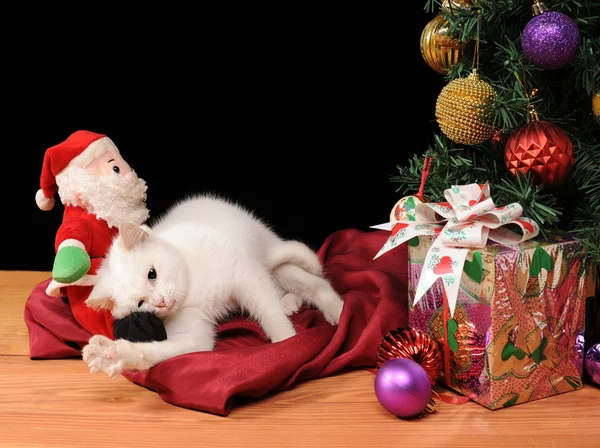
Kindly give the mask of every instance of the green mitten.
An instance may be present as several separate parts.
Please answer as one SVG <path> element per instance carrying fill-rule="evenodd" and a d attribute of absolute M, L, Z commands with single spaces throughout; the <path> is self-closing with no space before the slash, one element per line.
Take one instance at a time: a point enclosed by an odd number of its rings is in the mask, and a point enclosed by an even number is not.
<path fill-rule="evenodd" d="M 89 270 L 91 266 L 91 261 L 89 256 L 86 251 L 76 246 L 65 246 L 59 250 L 55 258 L 52 273 L 52 278 L 58 282 L 66 284 L 72 283 L 82 278 Z"/>

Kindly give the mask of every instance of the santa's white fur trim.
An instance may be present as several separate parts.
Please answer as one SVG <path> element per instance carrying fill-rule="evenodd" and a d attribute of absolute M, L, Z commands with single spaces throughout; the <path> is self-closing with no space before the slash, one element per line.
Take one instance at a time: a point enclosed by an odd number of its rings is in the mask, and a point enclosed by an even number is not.
<path fill-rule="evenodd" d="M 54 280 L 51 280 L 51 281 L 48 285 L 45 292 L 47 296 L 56 297 L 60 297 L 62 296 L 61 292 L 61 288 L 67 285 L 58 282 Z"/>
<path fill-rule="evenodd" d="M 68 284 L 60 283 L 55 280 L 51 280 L 46 289 L 46 294 L 52 297 L 62 297 L 61 288 L 68 286 L 78 285 L 79 286 L 94 286 L 97 282 L 97 275 L 90 274 L 86 274 L 80 279 L 72 283 Z"/>
<path fill-rule="evenodd" d="M 63 171 L 73 167 L 85 168 L 87 166 L 96 159 L 111 150 L 119 153 L 119 150 L 109 137 L 103 137 L 93 142 L 82 152 L 71 160 Z"/>
<path fill-rule="evenodd" d="M 45 196 L 42 189 L 39 189 L 36 193 L 35 197 L 36 203 L 39 208 L 44 211 L 48 211 L 52 209 L 54 207 L 55 203 L 55 199 L 54 197 L 48 198 Z"/>
<path fill-rule="evenodd" d="M 62 249 L 64 247 L 71 246 L 75 246 L 85 250 L 85 247 L 83 243 L 75 239 L 66 239 L 58 246 L 58 250 Z"/>

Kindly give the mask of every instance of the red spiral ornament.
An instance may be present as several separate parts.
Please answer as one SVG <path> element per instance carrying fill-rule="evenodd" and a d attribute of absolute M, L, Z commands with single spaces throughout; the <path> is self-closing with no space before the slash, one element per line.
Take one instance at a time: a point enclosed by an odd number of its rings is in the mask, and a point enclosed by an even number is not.
<path fill-rule="evenodd" d="M 400 327 L 389 332 L 380 344 L 378 350 L 376 368 L 378 369 L 387 361 L 394 358 L 407 358 L 411 359 L 417 363 L 424 369 L 428 376 L 432 386 L 434 385 L 441 375 L 442 367 L 442 355 L 438 344 L 430 335 L 423 331 L 409 327 Z"/>

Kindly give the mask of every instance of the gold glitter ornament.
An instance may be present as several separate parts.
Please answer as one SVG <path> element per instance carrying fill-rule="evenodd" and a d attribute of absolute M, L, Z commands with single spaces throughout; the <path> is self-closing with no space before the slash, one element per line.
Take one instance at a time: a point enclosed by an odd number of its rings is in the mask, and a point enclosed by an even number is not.
<path fill-rule="evenodd" d="M 477 69 L 474 69 L 468 77 L 455 79 L 446 85 L 437 98 L 435 112 L 437 122 L 442 132 L 451 140 L 458 144 L 473 145 L 479 144 L 491 139 L 496 130 L 492 124 L 493 115 L 492 102 L 496 100 L 497 94 L 493 87 L 479 77 Z"/>
<path fill-rule="evenodd" d="M 442 74 L 447 74 L 447 70 L 454 65 L 461 61 L 463 56 L 462 47 L 444 46 L 437 41 L 451 40 L 448 35 L 444 36 L 444 33 L 448 31 L 447 21 L 443 15 L 438 15 L 431 20 L 424 28 L 421 35 L 420 44 L 421 53 L 426 63 L 435 71 Z"/>
<path fill-rule="evenodd" d="M 592 98 L 592 107 L 593 113 L 597 123 L 600 124 L 600 87 L 597 87 L 595 91 Z"/>

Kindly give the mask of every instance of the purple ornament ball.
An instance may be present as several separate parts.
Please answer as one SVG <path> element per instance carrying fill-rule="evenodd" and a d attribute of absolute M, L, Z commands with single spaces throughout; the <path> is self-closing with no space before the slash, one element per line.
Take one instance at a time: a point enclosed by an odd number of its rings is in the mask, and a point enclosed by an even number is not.
<path fill-rule="evenodd" d="M 417 416 L 424 411 L 432 395 L 431 383 L 427 374 L 423 367 L 411 359 L 405 358 L 393 358 L 382 364 L 376 372 L 374 384 L 375 392 L 377 398 L 382 407 L 395 416 L 402 418 L 409 418 Z"/>
<path fill-rule="evenodd" d="M 585 348 L 585 338 L 584 331 L 580 331 L 576 337 L 572 355 L 571 359 L 574 364 L 578 370 L 581 377 L 583 378 L 584 370 Z"/>
<path fill-rule="evenodd" d="M 554 11 L 546 11 L 535 16 L 529 21 L 523 30 L 521 37 L 522 50 L 525 56 L 536 66 L 546 70 L 556 70 L 562 68 L 574 60 L 581 43 L 581 34 L 574 20 L 562 13 Z"/>
<path fill-rule="evenodd" d="M 595 384 L 600 385 L 600 342 L 589 347 L 586 353 L 585 360 L 585 368 L 590 378 Z"/>

